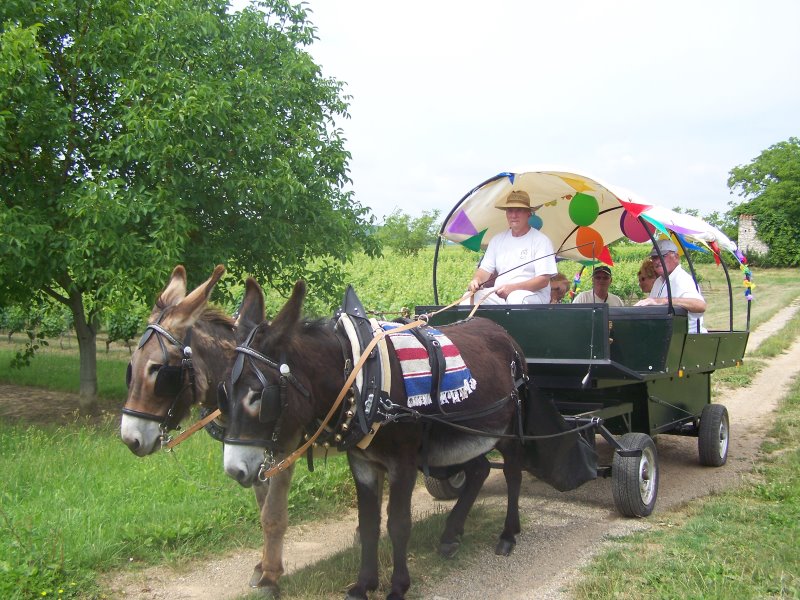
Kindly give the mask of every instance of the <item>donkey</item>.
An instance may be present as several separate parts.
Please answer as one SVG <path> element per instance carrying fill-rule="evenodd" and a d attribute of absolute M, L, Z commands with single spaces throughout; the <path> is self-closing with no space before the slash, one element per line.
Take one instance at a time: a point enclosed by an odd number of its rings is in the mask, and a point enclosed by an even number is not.
<path fill-rule="evenodd" d="M 411 528 L 411 500 L 419 467 L 441 470 L 452 466 L 465 472 L 466 482 L 448 518 L 440 540 L 440 553 L 450 556 L 457 550 L 468 513 L 491 469 L 485 454 L 495 447 L 502 453 L 508 492 L 507 514 L 496 552 L 507 555 L 513 550 L 520 527 L 518 506 L 523 464 L 522 445 L 511 433 L 518 418 L 517 385 L 527 374 L 523 351 L 501 326 L 480 317 L 439 328 L 457 347 L 477 383 L 469 398 L 471 411 L 456 416 L 453 426 L 438 419 L 402 418 L 415 413 L 409 409 L 399 359 L 389 350 L 392 377 L 389 403 L 383 403 L 387 418 L 366 448 L 348 448 L 348 459 L 357 490 L 361 564 L 357 582 L 348 589 L 346 599 L 363 599 L 378 587 L 378 545 L 381 515 L 381 492 L 385 474 L 389 484 L 388 529 L 393 548 L 393 570 L 388 600 L 401 600 L 410 586 L 407 552 Z M 350 351 L 338 338 L 330 322 L 301 320 L 300 316 L 306 289 L 303 281 L 297 282 L 290 298 L 270 325 L 264 321 L 264 295 L 254 280 L 248 279 L 240 317 L 238 356 L 219 401 L 228 425 L 224 442 L 224 465 L 227 473 L 245 487 L 254 484 L 263 474 L 265 451 L 274 453 L 276 462 L 296 447 L 305 427 L 326 415 L 343 387 Z"/>
<path fill-rule="evenodd" d="M 217 266 L 210 278 L 187 295 L 185 268 L 179 265 L 174 269 L 166 286 L 159 296 L 149 318 L 146 330 L 131 358 L 128 370 L 128 397 L 122 410 L 121 438 L 133 453 L 140 457 L 155 453 L 160 447 L 159 440 L 189 415 L 191 405 L 196 402 L 207 412 L 217 409 L 217 387 L 223 381 L 228 367 L 234 356 L 236 321 L 207 304 L 210 294 L 225 270 L 222 265 Z M 264 540 L 261 560 L 255 567 L 250 582 L 250 586 L 263 588 L 266 593 L 277 595 L 279 578 L 283 572 L 283 542 L 288 523 L 288 494 L 293 472 L 290 468 L 265 484 L 254 486 Z"/>

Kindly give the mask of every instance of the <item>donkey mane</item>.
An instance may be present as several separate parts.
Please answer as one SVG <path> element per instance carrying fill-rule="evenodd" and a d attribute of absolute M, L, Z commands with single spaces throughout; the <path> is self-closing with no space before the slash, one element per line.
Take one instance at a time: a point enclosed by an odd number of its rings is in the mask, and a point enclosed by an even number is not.
<path fill-rule="evenodd" d="M 200 316 L 200 320 L 206 321 L 211 325 L 218 325 L 232 329 L 235 325 L 234 319 L 226 314 L 223 310 L 217 307 L 207 306 L 206 308 Z"/>
<path fill-rule="evenodd" d="M 199 316 L 198 321 L 203 321 L 212 326 L 220 326 L 232 329 L 236 326 L 234 319 L 226 314 L 221 308 L 208 305 Z M 159 298 L 156 303 L 155 309 L 162 313 L 166 313 L 177 305 L 171 304 L 166 304 Z"/>
<path fill-rule="evenodd" d="M 290 327 L 290 332 L 287 340 L 282 337 L 287 331 L 277 332 L 272 330 L 269 324 L 263 323 L 258 326 L 262 331 L 265 336 L 264 341 L 266 346 L 270 347 L 288 342 L 289 347 L 296 351 L 303 344 L 309 341 L 318 342 L 323 342 L 328 339 L 332 331 L 329 319 L 321 318 L 315 319 L 307 318 L 301 320 Z"/>

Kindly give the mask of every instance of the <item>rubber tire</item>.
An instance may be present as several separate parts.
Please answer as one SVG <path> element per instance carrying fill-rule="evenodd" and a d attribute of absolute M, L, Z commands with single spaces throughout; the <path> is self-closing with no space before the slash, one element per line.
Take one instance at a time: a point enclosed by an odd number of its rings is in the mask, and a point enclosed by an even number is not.
<path fill-rule="evenodd" d="M 701 414 L 698 435 L 698 448 L 700 465 L 718 467 L 724 465 L 727 460 L 730 438 L 730 426 L 728 412 L 725 406 L 718 404 L 707 404 Z"/>
<path fill-rule="evenodd" d="M 429 476 L 424 476 L 425 485 L 427 490 L 433 498 L 440 500 L 449 500 L 458 499 L 465 484 L 465 475 L 463 471 L 460 471 L 446 479 L 440 479 Z"/>
<path fill-rule="evenodd" d="M 657 451 L 654 443 L 648 434 L 641 433 L 626 433 L 619 439 L 620 445 L 627 449 L 642 450 L 641 457 L 624 457 L 615 451 L 612 464 L 612 491 L 616 508 L 624 517 L 645 517 L 651 514 L 655 506 L 657 498 L 659 481 L 659 472 Z"/>

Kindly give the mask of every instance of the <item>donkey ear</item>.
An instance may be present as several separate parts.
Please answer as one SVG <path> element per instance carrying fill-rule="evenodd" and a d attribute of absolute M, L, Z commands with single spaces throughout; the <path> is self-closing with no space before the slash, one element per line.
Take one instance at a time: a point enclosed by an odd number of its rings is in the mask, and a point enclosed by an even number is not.
<path fill-rule="evenodd" d="M 186 273 L 185 269 L 182 265 L 178 265 L 174 269 L 166 286 L 157 299 L 156 304 L 153 309 L 151 317 L 161 313 L 167 307 L 178 303 L 186 296 Z"/>
<path fill-rule="evenodd" d="M 225 272 L 225 267 L 217 264 L 210 278 L 194 290 L 180 302 L 175 313 L 175 326 L 188 326 L 194 323 L 206 307 L 213 288 Z"/>
<path fill-rule="evenodd" d="M 265 320 L 265 303 L 263 291 L 254 278 L 251 277 L 246 280 L 244 297 L 236 321 L 237 330 L 243 332 L 248 332 Z"/>
<path fill-rule="evenodd" d="M 279 337 L 288 332 L 300 319 L 303 303 L 306 293 L 306 284 L 302 279 L 295 283 L 292 294 L 287 302 L 272 322 L 273 329 L 277 332 Z"/>

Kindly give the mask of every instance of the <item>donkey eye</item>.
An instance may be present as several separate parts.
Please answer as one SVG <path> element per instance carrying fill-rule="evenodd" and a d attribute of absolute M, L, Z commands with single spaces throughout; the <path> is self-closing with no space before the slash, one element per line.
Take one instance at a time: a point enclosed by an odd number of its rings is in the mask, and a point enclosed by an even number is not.
<path fill-rule="evenodd" d="M 249 410 L 247 411 L 257 415 L 260 409 L 261 401 L 261 394 L 251 389 L 243 400 L 244 406 Z"/>

